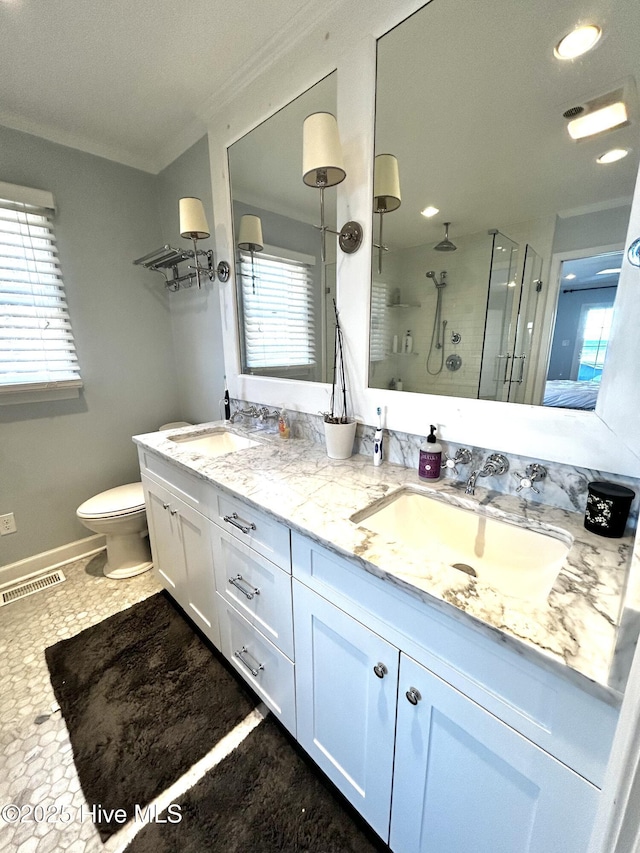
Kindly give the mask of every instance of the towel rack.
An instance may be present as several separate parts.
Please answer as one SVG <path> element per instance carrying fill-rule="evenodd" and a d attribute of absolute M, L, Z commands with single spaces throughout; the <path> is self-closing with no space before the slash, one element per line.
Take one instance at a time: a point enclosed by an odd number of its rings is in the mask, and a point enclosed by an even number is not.
<path fill-rule="evenodd" d="M 165 279 L 165 286 L 172 291 L 176 291 L 183 287 L 187 288 L 192 286 L 196 278 L 195 266 L 190 264 L 186 272 L 180 273 L 178 266 L 188 260 L 192 260 L 199 264 L 198 257 L 206 259 L 206 267 L 199 266 L 201 270 L 208 274 L 210 281 L 215 280 L 216 274 L 221 283 L 229 280 L 230 269 L 227 262 L 222 261 L 214 268 L 213 250 L 177 249 L 169 245 L 165 245 L 133 261 L 134 265 L 140 265 L 153 271 L 162 273 Z"/>

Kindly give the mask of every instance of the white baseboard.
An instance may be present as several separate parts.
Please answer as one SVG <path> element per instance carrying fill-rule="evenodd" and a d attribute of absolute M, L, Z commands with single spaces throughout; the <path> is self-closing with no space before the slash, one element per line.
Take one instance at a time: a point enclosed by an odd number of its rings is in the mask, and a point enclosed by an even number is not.
<path fill-rule="evenodd" d="M 96 534 L 4 566 L 0 567 L 0 588 L 18 581 L 25 580 L 46 570 L 52 570 L 65 564 L 99 552 L 105 548 L 105 535 Z"/>

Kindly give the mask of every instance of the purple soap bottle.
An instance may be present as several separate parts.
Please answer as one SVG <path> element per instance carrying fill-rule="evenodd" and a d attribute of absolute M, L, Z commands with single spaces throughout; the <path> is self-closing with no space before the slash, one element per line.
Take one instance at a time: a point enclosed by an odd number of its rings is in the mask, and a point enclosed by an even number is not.
<path fill-rule="evenodd" d="M 420 478 L 427 480 L 439 480 L 441 472 L 442 446 L 437 441 L 435 433 L 437 428 L 433 425 L 430 425 L 430 434 L 420 448 L 418 472 Z"/>

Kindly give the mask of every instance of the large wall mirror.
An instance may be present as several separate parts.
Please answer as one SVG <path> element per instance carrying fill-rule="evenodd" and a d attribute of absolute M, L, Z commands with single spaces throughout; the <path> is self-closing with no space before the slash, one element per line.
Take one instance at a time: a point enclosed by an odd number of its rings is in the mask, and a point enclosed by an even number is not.
<path fill-rule="evenodd" d="M 304 184 L 302 179 L 303 123 L 308 115 L 318 112 L 336 113 L 336 75 L 334 71 L 228 148 L 229 173 L 231 186 L 240 349 L 242 374 L 321 382 L 330 381 L 333 362 L 333 300 L 336 294 L 336 265 L 335 240 L 327 239 L 324 264 L 321 257 L 320 200 L 319 191 Z M 336 190 L 330 187 L 325 192 L 325 224 L 335 230 L 336 210 Z"/>
<path fill-rule="evenodd" d="M 518 3 L 508 0 L 479 3 L 451 0 L 430 3 L 378 41 L 375 141 L 374 212 L 369 387 L 593 411 L 605 365 L 606 350 L 639 158 L 637 80 L 640 73 L 640 4 L 631 0 L 585 4 L 576 0 Z M 593 22 L 603 31 L 595 47 L 577 58 L 561 60 L 553 53 L 561 38 L 580 24 Z M 626 119 L 616 107 L 617 127 L 577 140 L 572 138 L 603 106 L 625 103 Z"/>

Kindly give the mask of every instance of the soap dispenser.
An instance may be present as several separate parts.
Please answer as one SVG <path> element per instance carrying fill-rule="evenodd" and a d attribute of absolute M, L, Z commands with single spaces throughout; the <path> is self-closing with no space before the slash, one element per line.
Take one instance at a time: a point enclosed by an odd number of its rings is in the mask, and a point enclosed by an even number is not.
<path fill-rule="evenodd" d="M 442 448 L 441 444 L 437 441 L 435 433 L 437 428 L 433 425 L 430 425 L 430 433 L 426 440 L 420 447 L 418 473 L 420 478 L 428 480 L 436 480 L 440 478 L 441 470 Z"/>

